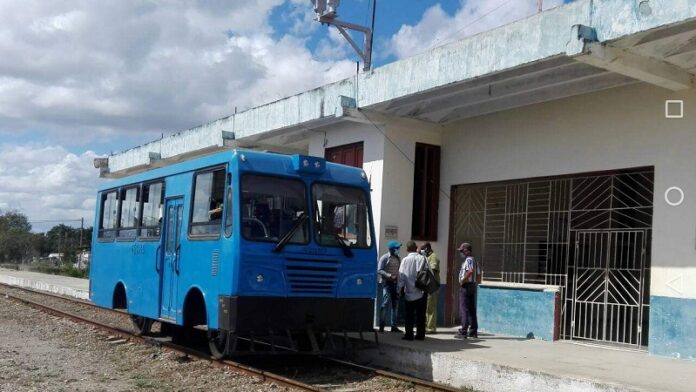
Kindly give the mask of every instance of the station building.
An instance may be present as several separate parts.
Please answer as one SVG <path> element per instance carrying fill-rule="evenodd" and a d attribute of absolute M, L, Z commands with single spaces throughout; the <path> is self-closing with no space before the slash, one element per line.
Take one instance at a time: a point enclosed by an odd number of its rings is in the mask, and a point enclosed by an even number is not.
<path fill-rule="evenodd" d="M 320 156 L 336 162 L 362 167 L 371 181 L 375 230 L 381 253 L 390 239 L 430 241 L 441 260 L 440 325 L 457 325 L 457 275 L 460 264 L 455 248 L 460 242 L 469 241 L 485 273 L 478 300 L 480 329 L 495 333 L 552 340 L 572 340 L 646 350 L 657 355 L 696 359 L 696 216 L 696 94 L 693 75 L 696 70 L 696 0 L 579 0 L 537 15 L 325 86 L 273 102 L 113 155 L 100 163 L 103 177 L 120 175 L 222 148 L 250 148 Z"/>

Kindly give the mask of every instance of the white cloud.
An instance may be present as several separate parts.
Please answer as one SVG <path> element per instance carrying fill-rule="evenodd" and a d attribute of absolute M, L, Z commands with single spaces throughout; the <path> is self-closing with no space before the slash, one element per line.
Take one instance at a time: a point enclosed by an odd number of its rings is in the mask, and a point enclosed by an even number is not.
<path fill-rule="evenodd" d="M 0 136 L 36 130 L 49 133 L 63 143 L 82 144 L 122 137 L 123 132 L 142 133 L 155 137 L 164 132 L 178 131 L 231 114 L 236 106 L 241 109 L 306 90 L 351 75 L 354 68 L 351 62 L 336 56 L 324 56 L 317 60 L 306 47 L 306 36 L 319 26 L 311 20 L 311 3 L 303 0 L 201 0 L 188 2 L 124 0 L 49 2 L 42 0 L 26 0 L 19 6 L 13 0 L 0 0 Z M 283 16 L 291 27 L 287 34 L 278 35 L 268 21 L 274 8 L 287 2 L 293 11 Z"/>
<path fill-rule="evenodd" d="M 537 0 L 461 0 L 459 9 L 452 15 L 447 14 L 439 4 L 430 7 L 416 25 L 404 25 L 386 42 L 380 44 L 387 47 L 381 52 L 386 56 L 393 55 L 397 58 L 404 58 L 421 53 L 431 48 L 504 25 L 531 15 L 537 11 Z M 548 9 L 562 4 L 564 0 L 544 0 L 544 9 Z"/>
<path fill-rule="evenodd" d="M 69 219 L 74 220 L 85 219 L 85 226 L 91 226 L 93 221 L 97 185 L 101 181 L 92 164 L 96 154 L 90 150 L 79 155 L 73 154 L 62 147 L 33 145 L 0 145 L 0 210 L 18 210 L 27 215 L 30 221 L 57 220 Z M 52 223 L 48 225 L 34 224 L 35 229 L 45 230 L 55 225 Z M 66 222 L 71 225 L 80 224 L 75 222 Z"/>
<path fill-rule="evenodd" d="M 310 3 L 306 0 L 290 0 L 291 12 L 283 18 L 287 21 L 292 21 L 292 26 L 290 30 L 294 35 L 307 35 L 315 31 L 320 25 L 314 21 L 315 14 L 314 14 L 313 7 L 306 5 Z"/>
<path fill-rule="evenodd" d="M 356 55 L 349 43 L 341 34 L 338 29 L 331 27 L 330 29 L 327 25 L 326 36 L 320 40 L 314 52 L 315 58 L 326 60 L 334 60 L 343 59 L 350 56 L 355 57 Z"/>

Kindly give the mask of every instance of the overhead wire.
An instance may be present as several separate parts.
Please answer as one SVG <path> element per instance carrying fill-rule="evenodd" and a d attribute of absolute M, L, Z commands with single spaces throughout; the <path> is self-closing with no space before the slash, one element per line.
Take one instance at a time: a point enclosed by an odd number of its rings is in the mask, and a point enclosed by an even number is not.
<path fill-rule="evenodd" d="M 81 219 L 63 219 L 61 220 L 37 220 L 29 221 L 27 222 L 31 224 L 42 223 L 52 223 L 71 222 L 80 222 L 83 220 Z"/>
<path fill-rule="evenodd" d="M 387 135 L 385 131 L 384 131 L 368 116 L 366 112 L 362 111 L 361 112 L 363 115 L 372 125 L 376 129 L 382 134 L 384 138 L 388 141 L 403 155 L 406 160 L 410 162 L 415 169 L 415 161 L 399 146 Z M 451 199 L 450 195 L 444 191 L 440 186 L 439 191 L 447 200 Z"/>

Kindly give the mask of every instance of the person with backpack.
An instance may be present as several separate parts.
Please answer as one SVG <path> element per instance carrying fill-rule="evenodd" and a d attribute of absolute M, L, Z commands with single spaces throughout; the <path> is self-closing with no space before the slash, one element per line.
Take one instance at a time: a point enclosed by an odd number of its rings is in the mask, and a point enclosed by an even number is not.
<path fill-rule="evenodd" d="M 405 328 L 403 340 L 425 340 L 425 318 L 427 294 L 422 290 L 416 287 L 416 282 L 419 271 L 425 270 L 429 270 L 428 264 L 426 258 L 417 252 L 417 244 L 413 241 L 408 241 L 406 247 L 409 254 L 403 258 L 399 269 L 398 286 L 398 292 L 403 291 L 405 298 Z M 413 331 L 415 322 L 416 332 L 415 337 Z"/>

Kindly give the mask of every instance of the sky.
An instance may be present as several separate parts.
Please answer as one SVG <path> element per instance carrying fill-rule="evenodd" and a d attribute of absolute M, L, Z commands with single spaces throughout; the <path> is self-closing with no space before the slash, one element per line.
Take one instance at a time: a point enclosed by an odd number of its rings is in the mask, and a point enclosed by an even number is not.
<path fill-rule="evenodd" d="M 56 1 L 34 0 L 0 0 L 0 211 L 17 210 L 27 215 L 35 231 L 46 231 L 60 220 L 77 227 L 83 217 L 88 227 L 92 225 L 97 187 L 100 181 L 92 159 L 135 146 L 255 106 L 348 77 L 355 72 L 358 58 L 336 29 L 314 22 L 311 0 L 212 0 L 182 1 L 160 0 L 72 0 Z M 373 63 L 377 67 L 528 16 L 536 12 L 536 0 L 377 0 Z M 342 0 L 339 9 L 340 19 L 359 24 L 368 24 L 372 0 Z M 544 0 L 544 9 L 561 5 L 564 0 Z"/>

